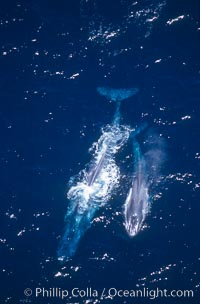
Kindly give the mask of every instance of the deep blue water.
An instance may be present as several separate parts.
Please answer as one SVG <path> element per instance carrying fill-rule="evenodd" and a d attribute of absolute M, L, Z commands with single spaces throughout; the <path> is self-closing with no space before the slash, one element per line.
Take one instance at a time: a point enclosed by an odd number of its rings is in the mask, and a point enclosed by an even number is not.
<path fill-rule="evenodd" d="M 20 1 L 0 3 L 0 32 L 1 38 L 0 61 L 0 123 L 1 141 L 0 150 L 1 170 L 0 183 L 1 211 L 0 215 L 1 289 L 0 297 L 1 303 L 135 303 L 199 303 L 200 269 L 199 212 L 199 166 L 200 152 L 199 148 L 200 44 L 200 4 L 198 0 L 186 1 L 139 1 L 121 0 L 114 1 L 94 0 Z M 59 240 L 64 228 L 64 218 L 68 203 L 66 196 L 69 178 L 83 169 L 92 157 L 87 151 L 101 134 L 101 127 L 111 122 L 115 106 L 98 95 L 96 90 L 97 86 L 126 87 L 139 87 L 138 95 L 122 104 L 123 122 L 134 127 L 147 120 L 148 125 L 165 139 L 165 161 L 157 178 L 163 180 L 151 189 L 153 195 L 151 213 L 146 220 L 148 228 L 132 239 L 128 238 L 123 227 L 122 205 L 126 196 L 126 187 L 123 183 L 113 196 L 107 208 L 100 209 L 96 215 L 97 219 L 81 240 L 77 252 L 72 261 L 62 265 L 57 261 L 56 254 Z M 159 298 L 155 300 L 144 299 L 118 298 L 96 302 L 90 298 L 66 300 L 29 297 L 24 296 L 24 289 L 42 286 L 47 289 L 57 287 L 66 289 L 91 287 L 98 290 L 113 287 L 120 289 L 148 288 L 153 289 L 193 289 L 195 297 L 190 299 L 177 298 L 173 299 Z M 118 156 L 118 163 L 123 163 L 123 158 L 129 153 L 126 147 Z M 123 168 L 125 175 L 130 173 Z"/>

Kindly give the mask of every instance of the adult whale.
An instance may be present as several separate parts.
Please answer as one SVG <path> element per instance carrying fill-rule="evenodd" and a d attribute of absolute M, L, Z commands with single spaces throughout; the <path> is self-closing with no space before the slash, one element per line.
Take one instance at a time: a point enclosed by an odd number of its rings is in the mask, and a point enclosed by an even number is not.
<path fill-rule="evenodd" d="M 78 175 L 75 182 L 73 182 L 68 192 L 69 206 L 65 218 L 65 231 L 60 241 L 57 253 L 59 261 L 69 260 L 76 252 L 80 239 L 91 225 L 93 219 L 98 209 L 106 204 L 111 197 L 113 191 L 119 181 L 120 172 L 115 160 L 115 155 L 121 147 L 125 144 L 129 137 L 131 130 L 126 126 L 120 125 L 120 107 L 121 101 L 130 97 L 137 93 L 138 89 L 112 89 L 100 87 L 96 90 L 109 100 L 116 102 L 116 107 L 112 123 L 104 128 L 102 128 L 102 134 L 99 139 L 95 144 L 96 148 L 91 161 Z"/>

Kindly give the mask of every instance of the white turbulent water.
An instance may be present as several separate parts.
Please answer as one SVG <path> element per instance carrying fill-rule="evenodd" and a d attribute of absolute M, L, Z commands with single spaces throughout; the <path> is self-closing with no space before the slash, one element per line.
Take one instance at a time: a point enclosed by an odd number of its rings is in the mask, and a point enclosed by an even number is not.
<path fill-rule="evenodd" d="M 65 232 L 60 244 L 61 244 L 58 251 L 59 259 L 70 259 L 76 251 L 78 244 L 81 238 L 89 228 L 97 210 L 108 202 L 112 195 L 114 189 L 118 184 L 120 176 L 120 172 L 118 167 L 115 162 L 115 153 L 124 145 L 128 138 L 130 133 L 130 128 L 113 123 L 114 124 L 108 126 L 102 131 L 102 135 L 95 145 L 96 148 L 91 162 L 88 166 L 88 170 L 86 169 L 80 172 L 75 183 L 73 183 L 67 194 L 69 201 L 68 209 L 65 217 L 66 225 Z"/>
<path fill-rule="evenodd" d="M 83 208 L 87 208 L 87 204 L 89 200 L 100 203 L 102 205 L 106 203 L 111 198 L 113 189 L 118 185 L 120 176 L 120 171 L 115 161 L 114 156 L 121 147 L 125 144 L 129 137 L 131 130 L 128 126 L 109 125 L 102 129 L 102 134 L 98 141 L 94 143 L 90 150 L 92 153 L 92 161 L 89 163 L 88 168 L 81 171 L 76 178 L 77 181 L 75 185 L 72 186 L 68 192 L 68 199 L 75 201 L 78 201 L 84 204 Z M 100 172 L 100 173 L 91 185 L 88 184 L 88 177 L 89 173 L 100 161 L 103 156 L 104 158 Z"/>

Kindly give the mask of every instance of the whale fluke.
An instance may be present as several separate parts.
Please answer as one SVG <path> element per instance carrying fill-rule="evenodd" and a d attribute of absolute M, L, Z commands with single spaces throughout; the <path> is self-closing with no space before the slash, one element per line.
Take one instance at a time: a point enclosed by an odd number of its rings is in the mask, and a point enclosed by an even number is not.
<path fill-rule="evenodd" d="M 104 96 L 108 99 L 112 101 L 121 101 L 129 98 L 134 95 L 138 93 L 139 89 L 137 88 L 123 88 L 115 89 L 107 87 L 99 87 L 98 86 L 97 91 L 100 95 Z"/>

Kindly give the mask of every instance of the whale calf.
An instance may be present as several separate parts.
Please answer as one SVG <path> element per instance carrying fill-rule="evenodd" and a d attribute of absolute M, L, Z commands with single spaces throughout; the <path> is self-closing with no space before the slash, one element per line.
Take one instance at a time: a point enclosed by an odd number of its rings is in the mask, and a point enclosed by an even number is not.
<path fill-rule="evenodd" d="M 148 214 L 150 206 L 149 200 L 148 185 L 147 181 L 145 168 L 146 166 L 144 157 L 142 157 L 139 144 L 134 137 L 133 149 L 135 160 L 134 168 L 134 172 L 130 189 L 129 189 L 127 197 L 125 201 L 124 208 L 125 227 L 128 234 L 132 237 L 138 234 L 141 229 L 147 214 Z"/>

